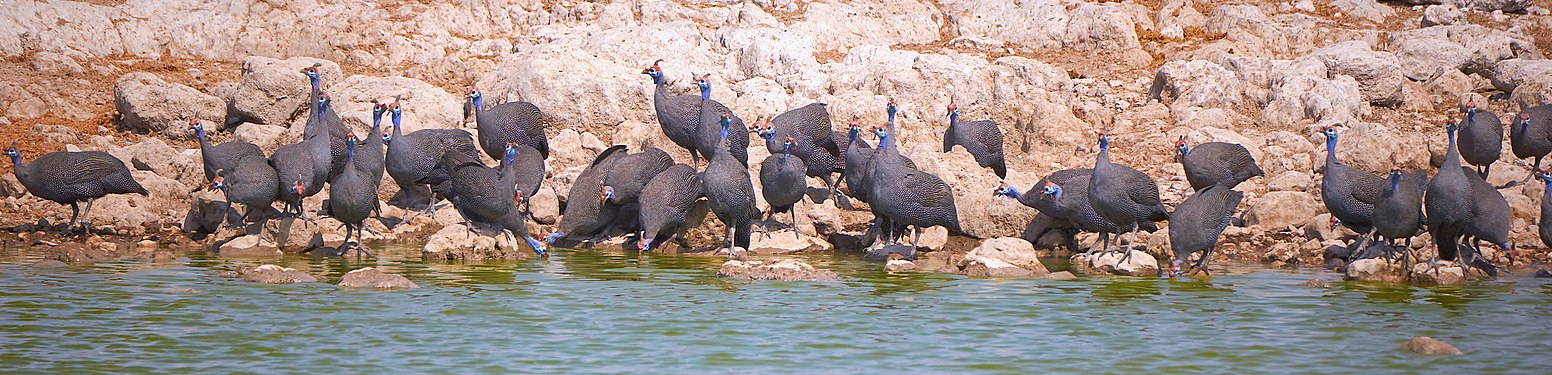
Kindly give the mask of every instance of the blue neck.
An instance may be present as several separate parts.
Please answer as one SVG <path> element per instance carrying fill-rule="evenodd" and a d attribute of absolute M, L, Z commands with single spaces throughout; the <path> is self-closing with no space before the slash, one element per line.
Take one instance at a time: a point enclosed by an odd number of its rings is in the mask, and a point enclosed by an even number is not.
<path fill-rule="evenodd" d="M 951 111 L 949 115 L 950 124 L 952 125 L 957 124 L 958 113 L 956 109 L 955 111 Z"/>
<path fill-rule="evenodd" d="M 728 125 L 724 122 L 721 126 L 721 137 L 725 139 L 728 135 Z"/>
<path fill-rule="evenodd" d="M 1522 133 L 1525 132 L 1528 127 L 1529 123 L 1529 119 L 1525 120 L 1522 120 L 1519 125 L 1519 128 L 1518 132 Z"/>
<path fill-rule="evenodd" d="M 1337 140 L 1335 137 L 1328 137 L 1326 143 L 1326 148 L 1328 155 L 1333 155 L 1335 151 Z"/>
<path fill-rule="evenodd" d="M 402 115 L 399 113 L 395 113 L 391 115 L 391 119 L 393 126 L 392 134 L 396 138 L 401 135 L 401 119 Z"/>
<path fill-rule="evenodd" d="M 705 101 L 710 99 L 710 89 L 707 87 L 702 87 L 701 90 L 701 100 Z"/>
<path fill-rule="evenodd" d="M 318 76 L 314 75 L 309 75 L 309 79 L 312 89 L 315 93 L 320 90 L 320 80 Z"/>
<path fill-rule="evenodd" d="M 656 73 L 651 73 L 649 74 L 652 78 L 655 85 L 659 85 L 663 84 L 663 76 L 661 72 L 654 72 Z"/>
<path fill-rule="evenodd" d="M 525 240 L 536 254 L 543 256 L 547 253 L 546 252 L 542 243 L 530 237 L 529 238 L 525 233 L 524 238 Z"/>
<path fill-rule="evenodd" d="M 1399 190 L 1399 183 L 1401 179 L 1401 175 L 1397 174 L 1394 174 L 1389 178 L 1392 191 Z"/>
<path fill-rule="evenodd" d="M 1187 156 L 1189 153 L 1189 146 L 1181 145 L 1178 149 L 1181 156 Z"/>
<path fill-rule="evenodd" d="M 472 98 L 473 106 L 478 110 L 483 110 L 482 102 L 483 96 L 476 96 Z"/>
<path fill-rule="evenodd" d="M 206 139 L 206 135 L 202 127 L 196 127 L 195 130 L 195 134 L 198 141 L 204 142 Z"/>
<path fill-rule="evenodd" d="M 848 133 L 849 139 L 851 143 L 855 143 L 857 140 L 860 133 L 860 131 L 854 130 L 850 130 Z"/>
<path fill-rule="evenodd" d="M 382 113 L 374 111 L 373 118 L 373 123 L 372 128 L 375 129 L 379 128 L 382 118 Z"/>
<path fill-rule="evenodd" d="M 347 147 L 347 160 L 353 160 L 355 148 L 356 148 L 355 142 L 354 142 L 346 138 L 345 142 Z"/>
<path fill-rule="evenodd" d="M 783 151 L 783 161 L 785 161 L 786 160 L 788 156 L 790 156 L 792 149 L 792 145 L 788 144 L 784 146 Z"/>
<path fill-rule="evenodd" d="M 1021 193 L 1014 189 L 1007 189 L 1006 193 L 1004 195 L 1008 197 L 1016 199 L 1021 198 Z"/>
<path fill-rule="evenodd" d="M 13 163 L 13 169 L 20 169 L 23 165 L 22 157 L 18 154 L 14 155 L 10 155 L 10 158 Z"/>

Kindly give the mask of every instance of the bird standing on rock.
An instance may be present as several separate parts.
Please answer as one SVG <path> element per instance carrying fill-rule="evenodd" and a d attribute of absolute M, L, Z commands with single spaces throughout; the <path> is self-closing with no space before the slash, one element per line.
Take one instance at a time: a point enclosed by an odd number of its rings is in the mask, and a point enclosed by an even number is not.
<path fill-rule="evenodd" d="M 695 95 L 673 95 L 669 92 L 664 74 L 659 65 L 664 60 L 658 60 L 641 72 L 652 78 L 655 86 L 653 100 L 653 104 L 657 120 L 665 135 L 675 144 L 689 151 L 695 164 L 699 164 L 697 129 L 699 125 L 699 118 L 701 98 Z"/>
<path fill-rule="evenodd" d="M 1458 256 L 1459 245 L 1467 227 L 1473 219 L 1471 215 L 1474 207 L 1472 185 L 1461 166 L 1461 155 L 1457 150 L 1456 135 L 1457 125 L 1452 122 L 1446 124 L 1448 142 L 1446 155 L 1438 172 L 1430 181 L 1425 189 L 1424 204 L 1428 230 L 1437 250 L 1437 258 L 1428 262 L 1437 269 L 1437 260 L 1455 261 Z"/>
<path fill-rule="evenodd" d="M 536 105 L 523 101 L 503 103 L 487 109 L 483 106 L 483 96 L 479 88 L 471 84 L 467 93 L 468 101 L 474 112 L 480 147 L 494 160 L 500 160 L 506 143 L 515 143 L 528 146 L 538 151 L 543 159 L 547 159 L 549 152 L 548 141 L 545 132 L 547 124 L 543 114 Z"/>
<path fill-rule="evenodd" d="M 353 246 L 350 240 L 353 234 L 357 241 L 354 245 L 362 253 L 366 253 L 365 247 L 360 244 L 364 230 L 364 221 L 377 207 L 377 193 L 380 181 L 370 179 L 372 174 L 357 167 L 357 160 L 369 151 L 357 146 L 360 141 L 352 132 L 342 141 L 346 147 L 347 167 L 329 183 L 330 214 L 346 226 L 346 237 L 333 255 L 342 255 Z"/>
<path fill-rule="evenodd" d="M 786 142 L 791 139 L 792 147 L 791 153 L 801 159 L 805 167 L 804 172 L 806 176 L 818 177 L 825 181 L 832 197 L 838 190 L 834 176 L 836 172 L 844 172 L 846 166 L 844 162 L 843 149 L 835 140 L 827 107 L 824 103 L 813 103 L 780 114 L 772 118 L 757 132 L 765 141 L 766 148 L 772 155 L 784 152 Z"/>
<path fill-rule="evenodd" d="M 953 232 L 961 232 L 952 188 L 935 175 L 910 167 L 905 162 L 906 158 L 900 154 L 891 136 L 893 130 L 893 125 L 875 130 L 880 145 L 869 165 L 872 205 L 894 225 L 910 225 L 913 229 L 912 252 L 917 249 L 923 227 L 942 226 Z"/>
<path fill-rule="evenodd" d="M 1006 179 L 1007 174 L 1004 151 L 1004 135 L 993 120 L 981 120 L 965 122 L 958 122 L 959 113 L 957 104 L 951 101 L 947 108 L 947 116 L 949 120 L 949 125 L 943 136 L 943 152 L 950 152 L 955 145 L 963 147 L 973 156 L 979 166 L 992 169 L 999 179 Z"/>
<path fill-rule="evenodd" d="M 105 152 L 95 151 L 70 152 L 64 151 L 47 153 L 29 162 L 24 162 L 14 143 L 5 151 L 13 163 L 13 173 L 27 191 L 40 198 L 72 206 L 72 214 L 69 224 L 73 229 L 77 223 L 83 231 L 90 232 L 89 214 L 95 200 L 109 194 L 135 194 L 149 195 L 147 190 L 138 183 L 121 160 Z M 85 211 L 79 209 L 78 202 L 86 202 Z"/>
<path fill-rule="evenodd" d="M 392 134 L 388 139 L 385 157 L 385 170 L 403 192 L 419 191 L 422 186 L 426 187 L 427 203 L 423 212 L 429 216 L 434 209 L 436 199 L 435 186 L 445 183 L 450 179 L 450 172 L 441 161 L 447 152 L 459 152 L 478 161 L 478 151 L 475 147 L 473 137 L 466 131 L 454 129 L 423 129 L 407 134 L 402 133 L 402 107 L 397 100 L 389 106 L 390 117 L 393 125 Z"/>
<path fill-rule="evenodd" d="M 322 64 L 317 63 L 301 70 L 309 80 L 311 86 L 309 106 L 311 112 L 304 128 L 304 139 L 317 137 L 321 131 L 328 134 L 329 138 L 335 140 L 342 139 L 351 132 L 330 105 L 329 97 L 321 88 L 320 74 L 318 69 Z M 345 157 L 345 147 L 339 142 L 327 141 L 329 149 L 330 162 L 324 178 L 319 183 L 331 180 L 342 171 Z"/>
<path fill-rule="evenodd" d="M 711 99 L 711 88 L 709 73 L 696 81 L 701 91 L 701 102 L 697 125 L 698 153 L 709 160 L 719 153 L 728 152 L 742 165 L 747 166 L 748 162 L 747 150 L 749 143 L 749 138 L 747 134 L 729 135 L 723 138 L 724 129 L 728 127 L 735 127 L 739 129 L 746 129 L 744 123 L 724 105 Z"/>
<path fill-rule="evenodd" d="M 1465 119 L 1460 123 L 1458 131 L 1458 151 L 1463 161 L 1475 166 L 1481 178 L 1486 179 L 1489 175 L 1491 164 L 1499 159 L 1502 150 L 1503 132 L 1502 122 L 1494 112 L 1483 110 L 1479 110 L 1474 101 L 1467 104 Z"/>
<path fill-rule="evenodd" d="M 228 202 L 244 204 L 245 210 L 238 222 L 232 225 L 240 225 L 247 222 L 255 210 L 273 210 L 272 204 L 277 198 L 280 187 L 275 169 L 262 157 L 252 157 L 244 159 L 233 171 L 217 170 L 217 177 L 211 181 L 211 190 L 221 190 L 225 195 Z"/>
<path fill-rule="evenodd" d="M 1264 176 L 1264 172 L 1258 167 L 1253 157 L 1243 145 L 1221 142 L 1209 142 L 1201 144 L 1194 148 L 1189 147 L 1186 142 L 1186 138 L 1183 134 L 1174 144 L 1178 152 L 1176 158 L 1182 165 L 1187 179 L 1194 190 L 1201 190 L 1214 185 L 1223 185 L 1232 189 L 1244 181 L 1254 177 Z"/>
<path fill-rule="evenodd" d="M 1517 159 L 1533 158 L 1532 177 L 1542 170 L 1540 165 L 1543 158 L 1552 152 L 1552 103 L 1525 109 L 1517 115 L 1510 127 L 1510 143 L 1512 152 Z"/>
<path fill-rule="evenodd" d="M 474 230 L 474 223 L 483 223 L 499 227 L 515 249 L 519 248 L 516 237 L 521 237 L 536 254 L 542 257 L 547 257 L 546 245 L 529 236 L 526 215 L 518 208 L 522 200 L 522 193 L 515 188 L 519 173 L 513 166 L 520 149 L 528 146 L 512 142 L 505 147 L 497 169 L 488 168 L 475 157 L 453 149 L 445 154 L 443 163 L 451 174 L 449 183 L 443 185 L 442 194 L 451 200 L 455 208 L 464 216 L 470 231 Z"/>
<path fill-rule="evenodd" d="M 1171 276 L 1191 274 L 1197 271 L 1210 275 L 1209 266 L 1219 237 L 1224 229 L 1228 226 L 1233 214 L 1243 197 L 1243 193 L 1236 191 L 1225 185 L 1212 185 L 1196 192 L 1179 204 L 1170 216 L 1168 231 L 1171 246 L 1174 256 L 1167 275 Z M 1194 253 L 1201 253 L 1199 260 L 1183 274 L 1180 267 Z"/>
<path fill-rule="evenodd" d="M 198 119 L 190 119 L 189 124 L 197 139 L 201 150 L 201 160 L 205 175 L 205 182 L 215 179 L 217 170 L 235 170 L 239 163 L 250 157 L 264 158 L 264 154 L 258 146 L 248 142 L 236 141 L 227 142 L 216 145 L 210 145 L 207 139 L 205 129 Z"/>
<path fill-rule="evenodd" d="M 795 236 L 800 236 L 797 226 L 795 205 L 801 201 L 807 188 L 804 172 L 804 162 L 799 158 L 792 156 L 792 151 L 795 147 L 795 141 L 792 137 L 788 137 L 784 144 L 782 153 L 768 156 L 762 163 L 760 172 L 761 194 L 769 206 L 768 216 L 773 217 L 776 213 L 790 212 L 792 217 L 791 227 Z"/>
<path fill-rule="evenodd" d="M 1321 193 L 1323 202 L 1333 218 L 1354 231 L 1367 237 L 1373 235 L 1372 218 L 1376 203 L 1378 203 L 1385 184 L 1382 178 L 1343 164 L 1339 160 L 1336 152 L 1338 133 L 1334 126 L 1324 126 L 1322 131 L 1326 138 L 1326 159 L 1322 174 Z"/>
<path fill-rule="evenodd" d="M 993 193 L 1015 199 L 1021 203 L 1055 219 L 1068 222 L 1069 226 L 1081 231 L 1099 233 L 1098 239 L 1088 252 L 1108 250 L 1110 246 L 1110 233 L 1118 232 L 1115 223 L 1099 215 L 1089 201 L 1088 190 L 1093 170 L 1089 168 L 1059 170 L 1039 181 L 1025 193 L 1021 193 L 1004 183 Z M 1153 232 L 1159 228 L 1152 222 L 1142 222 L 1142 231 Z M 1069 248 L 1073 251 L 1080 251 L 1076 242 L 1069 242 Z"/>
<path fill-rule="evenodd" d="M 1109 148 L 1111 138 L 1107 132 L 1101 132 L 1099 139 L 1099 151 L 1088 186 L 1088 198 L 1095 211 L 1102 217 L 1116 224 L 1117 238 L 1115 242 L 1119 245 L 1123 232 L 1132 231 L 1132 237 L 1125 247 L 1120 248 L 1127 260 L 1137 238 L 1136 232 L 1147 223 L 1165 220 L 1169 217 L 1160 200 L 1156 182 L 1147 174 L 1129 167 L 1112 163 Z"/>
<path fill-rule="evenodd" d="M 1412 238 L 1425 228 L 1426 223 L 1423 217 L 1421 204 L 1428 179 L 1424 171 L 1408 172 L 1404 171 L 1398 166 L 1393 166 L 1389 175 L 1388 183 L 1375 206 L 1372 219 L 1376 234 L 1390 241 L 1388 249 L 1395 249 L 1395 239 L 1405 239 L 1405 247 L 1399 249 L 1403 251 L 1403 264 L 1409 261 Z"/>
<path fill-rule="evenodd" d="M 748 249 L 750 244 L 750 232 L 752 228 L 752 217 L 755 210 L 755 196 L 751 179 L 745 164 L 736 159 L 735 155 L 725 151 L 731 138 L 741 138 L 748 142 L 747 133 L 730 134 L 731 122 L 724 113 L 722 122 L 721 140 L 710 149 L 716 149 L 701 176 L 710 209 L 727 228 L 725 236 L 726 246 L 730 258 L 735 257 L 736 248 Z M 703 116 L 708 112 L 703 110 Z"/>

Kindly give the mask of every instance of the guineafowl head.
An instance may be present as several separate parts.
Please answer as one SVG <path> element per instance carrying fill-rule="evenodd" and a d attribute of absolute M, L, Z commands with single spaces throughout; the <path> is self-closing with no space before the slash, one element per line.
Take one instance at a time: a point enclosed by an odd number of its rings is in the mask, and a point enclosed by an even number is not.
<path fill-rule="evenodd" d="M 643 232 L 639 237 L 637 244 L 639 249 L 641 253 L 649 253 L 651 250 L 651 243 L 653 239 L 649 237 Z"/>
<path fill-rule="evenodd" d="M 1545 170 L 1539 171 L 1535 173 L 1535 178 L 1542 181 L 1548 185 L 1552 185 L 1552 168 L 1550 168 Z"/>
<path fill-rule="evenodd" d="M 702 100 L 710 100 L 711 85 L 709 81 L 709 73 L 708 75 L 703 76 L 697 80 L 697 85 L 700 90 Z"/>
<path fill-rule="evenodd" d="M 663 83 L 663 73 L 659 65 L 663 61 L 660 59 L 655 61 L 651 66 L 643 70 L 642 73 L 650 76 L 653 80 L 654 84 L 659 84 Z"/>
<path fill-rule="evenodd" d="M 1175 143 L 1175 148 L 1179 151 L 1179 156 L 1184 157 L 1189 153 L 1189 147 L 1186 143 L 1186 135 L 1181 135 Z"/>
<path fill-rule="evenodd" d="M 1453 121 L 1447 121 L 1445 127 L 1449 141 L 1452 145 L 1454 142 L 1456 133 L 1458 129 L 1457 122 Z"/>
<path fill-rule="evenodd" d="M 1171 264 L 1167 271 L 1167 277 L 1173 277 L 1181 275 L 1181 266 L 1183 265 L 1184 261 L 1180 259 L 1174 259 L 1169 263 Z"/>
<path fill-rule="evenodd" d="M 21 155 L 16 147 L 16 143 L 13 141 L 11 145 L 6 149 L 5 154 L 13 159 L 13 163 L 14 162 L 20 163 L 19 162 Z"/>
<path fill-rule="evenodd" d="M 790 155 L 792 151 L 795 146 L 795 137 L 786 137 L 783 146 L 783 159 Z"/>
<path fill-rule="evenodd" d="M 720 123 L 721 129 L 721 135 L 724 139 L 728 136 L 729 130 L 731 123 L 731 118 L 729 114 L 725 113 L 721 115 Z"/>
<path fill-rule="evenodd" d="M 565 237 L 567 233 L 561 232 L 549 233 L 541 233 L 541 236 L 546 244 L 552 244 L 556 241 L 561 239 Z"/>
<path fill-rule="evenodd" d="M 1467 102 L 1465 112 L 1467 115 L 1467 119 L 1468 123 L 1473 117 L 1476 112 L 1476 104 L 1474 100 Z"/>
<path fill-rule="evenodd" d="M 318 112 L 320 115 L 325 112 L 328 108 L 331 102 L 331 97 L 326 93 L 321 92 L 318 99 Z"/>
<path fill-rule="evenodd" d="M 344 142 L 347 150 L 346 155 L 347 160 L 353 159 L 354 155 L 355 148 L 360 139 L 352 132 L 349 132 L 345 138 Z"/>
<path fill-rule="evenodd" d="M 1108 151 L 1110 143 L 1111 137 L 1105 132 L 1101 132 L 1098 138 L 1099 149 L 1102 151 Z"/>
<path fill-rule="evenodd" d="M 391 121 L 396 131 L 400 128 L 403 113 L 401 105 L 397 96 L 396 95 L 395 101 L 388 106 Z"/>
<path fill-rule="evenodd" d="M 202 125 L 198 119 L 190 119 L 190 128 L 194 133 L 197 139 L 204 140 L 206 136 L 204 129 Z"/>
<path fill-rule="evenodd" d="M 502 163 L 503 166 L 511 164 L 515 159 L 517 147 L 517 143 L 513 142 L 508 142 L 505 147 L 504 152 Z"/>
<path fill-rule="evenodd" d="M 858 116 L 854 115 L 848 124 L 848 137 L 851 142 L 855 142 L 861 133 L 861 128 Z"/>
<path fill-rule="evenodd" d="M 1338 132 L 1334 125 L 1327 125 L 1322 127 L 1322 133 L 1326 138 L 1326 145 L 1329 150 L 1334 148 L 1338 140 Z"/>
<path fill-rule="evenodd" d="M 472 104 L 475 109 L 483 109 L 482 103 L 482 95 L 480 91 L 477 86 L 471 84 L 468 89 L 466 94 L 469 100 Z"/>
<path fill-rule="evenodd" d="M 307 76 L 314 90 L 318 89 L 319 83 L 320 85 L 319 79 L 320 75 L 317 69 L 323 65 L 320 63 L 316 63 L 311 66 L 302 69 L 301 72 Z"/>
<path fill-rule="evenodd" d="M 1496 244 L 1505 254 L 1505 256 L 1511 266 L 1515 263 L 1515 259 L 1517 256 L 1516 243 L 1512 241 L 1508 241 L 1500 244 Z"/>
<path fill-rule="evenodd" d="M 947 107 L 947 116 L 951 124 L 957 123 L 958 114 L 957 107 L 957 103 L 951 100 Z"/>
<path fill-rule="evenodd" d="M 888 101 L 886 109 L 889 123 L 894 123 L 898 108 L 895 99 L 891 97 Z"/>
<path fill-rule="evenodd" d="M 1048 180 L 1042 189 L 1043 198 L 1050 200 L 1055 200 L 1059 199 L 1063 191 L 1060 185 L 1054 183 Z"/>
<path fill-rule="evenodd" d="M 295 194 L 299 196 L 304 195 L 305 187 L 299 179 L 293 183 L 292 190 Z"/>
<path fill-rule="evenodd" d="M 223 190 L 227 187 L 224 183 L 224 176 L 221 175 L 223 171 L 218 170 L 217 176 L 211 180 L 209 190 Z"/>
<path fill-rule="evenodd" d="M 1391 185 L 1391 189 L 1394 190 L 1399 186 L 1399 183 L 1402 178 L 1402 171 L 1401 167 L 1396 165 L 1392 165 L 1389 174 L 1388 178 Z"/>
<path fill-rule="evenodd" d="M 1530 124 L 1529 113 L 1521 113 L 1518 118 L 1518 123 L 1519 127 L 1518 132 L 1523 133 L 1527 129 Z"/>
<path fill-rule="evenodd" d="M 599 198 L 600 198 L 600 205 L 602 205 L 611 199 L 615 198 L 615 189 L 611 186 L 601 186 Z"/>
<path fill-rule="evenodd" d="M 889 136 L 889 130 L 882 126 L 875 126 L 874 130 L 874 134 L 878 139 L 881 145 L 885 143 Z"/>
<path fill-rule="evenodd" d="M 371 101 L 373 106 L 372 110 L 373 122 L 373 127 L 375 128 L 379 126 L 383 115 L 388 109 L 387 105 L 383 104 L 379 102 L 375 99 Z"/>
<path fill-rule="evenodd" d="M 1020 197 L 1020 193 L 1004 182 L 993 191 L 993 196 L 1002 196 L 1016 199 Z"/>

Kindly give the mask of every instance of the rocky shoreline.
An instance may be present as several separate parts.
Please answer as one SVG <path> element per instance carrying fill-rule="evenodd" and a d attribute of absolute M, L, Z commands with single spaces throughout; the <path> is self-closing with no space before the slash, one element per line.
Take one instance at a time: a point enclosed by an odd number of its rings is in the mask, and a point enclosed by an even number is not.
<path fill-rule="evenodd" d="M 212 122 L 211 141 L 240 140 L 257 144 L 266 154 L 301 137 L 308 85 L 297 69 L 315 64 L 345 123 L 362 132 L 370 122 L 371 99 L 400 98 L 405 104 L 405 132 L 431 127 L 474 130 L 459 93 L 475 82 L 492 101 L 532 101 L 549 116 L 552 150 L 544 187 L 532 200 L 534 228 L 556 224 L 572 183 L 595 155 L 613 144 L 661 148 L 683 163 L 690 155 L 667 140 L 652 116 L 652 85 L 639 71 L 659 58 L 673 91 L 689 92 L 692 74 L 712 73 L 719 100 L 746 117 L 773 114 L 814 101 L 827 103 L 835 118 L 880 122 L 886 97 L 901 102 L 901 153 L 953 187 L 964 233 L 929 232 L 916 262 L 880 256 L 886 267 L 987 276 L 1036 276 L 1047 272 L 1003 253 L 1065 254 L 1066 237 L 1046 232 L 1034 209 L 989 194 L 1004 182 L 1022 191 L 1053 170 L 1092 165 L 1097 125 L 1115 124 L 1114 159 L 1156 178 L 1166 207 L 1181 202 L 1190 190 L 1170 143 L 1183 136 L 1191 143 L 1218 141 L 1244 144 L 1267 174 L 1247 182 L 1238 224 L 1224 231 L 1217 259 L 1294 267 L 1329 266 L 1333 252 L 1359 235 L 1331 223 L 1319 195 L 1322 125 L 1342 124 L 1341 160 L 1368 173 L 1383 174 L 1392 166 L 1431 170 L 1444 155 L 1442 124 L 1469 102 L 1507 118 L 1520 109 L 1552 101 L 1552 17 L 1546 8 L 1520 1 L 1479 1 L 1416 6 L 1372 1 L 1273 2 L 1257 6 L 1195 1 L 1029 3 L 890 0 L 857 2 L 759 1 L 728 5 L 675 2 L 550 4 L 333 4 L 310 13 L 286 5 L 230 10 L 191 9 L 182 3 L 136 2 L 115 5 L 22 1 L 0 20 L 0 57 L 0 117 L 3 134 L 28 156 L 58 150 L 104 150 L 123 160 L 150 195 L 104 197 L 91 218 L 106 233 L 62 235 L 46 231 L 68 218 L 69 209 L 25 193 L 6 165 L 0 168 L 0 223 L 6 243 L 48 247 L 67 263 L 127 257 L 158 259 L 169 249 L 201 248 L 233 256 L 269 256 L 337 244 L 345 237 L 337 221 L 270 220 L 242 230 L 217 228 L 226 205 L 220 193 L 203 192 L 199 150 L 185 124 L 189 117 Z M 425 259 L 531 259 L 536 255 L 489 234 L 469 236 L 450 207 L 405 221 L 405 195 L 386 182 L 379 194 L 384 213 L 367 221 L 367 242 L 426 242 Z M 757 223 L 771 232 L 749 246 L 757 254 L 856 250 L 870 215 L 858 202 L 805 201 L 798 205 L 797 232 L 778 231 L 784 224 Z M 944 107 L 952 98 L 967 117 L 994 119 L 1007 137 L 1009 177 L 999 181 L 962 149 L 939 153 Z M 1552 258 L 1535 233 L 1541 184 L 1501 189 L 1512 210 L 1511 239 L 1520 246 L 1514 273 L 1535 269 Z M 1170 258 L 1166 230 L 1140 236 L 1154 265 L 1121 263 L 1074 257 L 1075 270 L 1147 276 Z M 308 33 L 261 28 L 207 32 L 162 19 L 171 13 L 192 19 L 232 18 L 270 23 L 309 18 L 329 20 Z M 711 255 L 722 225 L 702 210 L 671 253 Z M 1527 179 L 1526 163 L 1503 157 L 1489 181 L 1497 186 Z M 119 27 L 112 33 L 57 21 L 99 20 Z M 1427 234 L 1412 242 L 1423 259 L 1433 255 Z M 1406 269 L 1375 277 L 1369 264 L 1354 278 L 1384 280 Z M 1488 261 L 1507 265 L 1504 253 L 1484 248 Z M 769 155 L 762 144 L 748 149 L 751 161 Z M 619 238 L 590 246 L 626 248 Z M 387 12 L 387 21 L 359 17 Z M 322 207 L 321 193 L 304 205 Z"/>

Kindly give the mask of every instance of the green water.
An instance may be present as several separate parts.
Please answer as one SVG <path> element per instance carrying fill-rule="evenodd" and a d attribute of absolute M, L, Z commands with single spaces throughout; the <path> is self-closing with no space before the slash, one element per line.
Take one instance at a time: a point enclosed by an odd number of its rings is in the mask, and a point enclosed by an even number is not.
<path fill-rule="evenodd" d="M 815 255 L 806 260 L 844 275 L 840 283 L 738 282 L 714 277 L 718 259 L 628 255 L 560 249 L 548 263 L 424 263 L 413 248 L 377 248 L 380 258 L 366 263 L 410 278 L 423 288 L 397 292 L 345 291 L 329 285 L 360 262 L 305 257 L 231 261 L 195 253 L 174 263 L 118 261 L 41 270 L 27 265 L 39 255 L 10 249 L 0 255 L 0 372 L 65 373 L 99 372 L 308 373 L 424 372 L 655 373 L 950 373 L 973 372 L 1014 373 L 1314 373 L 1318 372 L 1545 373 L 1552 360 L 1552 286 L 1542 279 L 1510 278 L 1458 288 L 1387 287 L 1339 282 L 1329 289 L 1294 286 L 1313 277 L 1339 279 L 1334 274 L 1263 269 L 1200 281 L 1112 278 L 1067 280 L 983 280 L 944 275 L 882 273 L 879 266 L 848 255 Z M 304 269 L 326 283 L 283 285 L 252 284 L 216 275 L 239 265 L 265 263 Z M 1402 352 L 1400 344 L 1419 334 L 1447 340 L 1468 354 L 1456 357 L 1426 357 Z"/>

